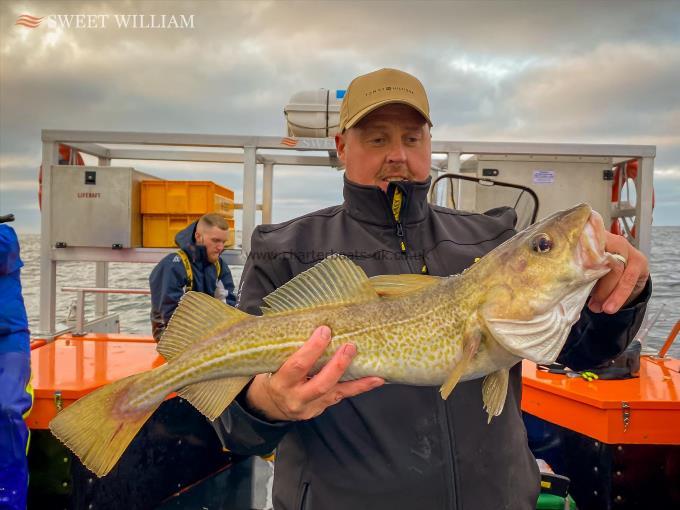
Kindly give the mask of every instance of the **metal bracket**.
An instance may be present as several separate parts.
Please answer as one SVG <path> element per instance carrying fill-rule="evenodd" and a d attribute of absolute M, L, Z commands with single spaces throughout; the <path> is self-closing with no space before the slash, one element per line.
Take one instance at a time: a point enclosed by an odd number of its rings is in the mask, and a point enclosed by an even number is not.
<path fill-rule="evenodd" d="M 623 431 L 627 432 L 631 419 L 631 410 L 630 406 L 628 402 L 622 401 L 621 405 L 622 409 Z"/>
<path fill-rule="evenodd" d="M 63 409 L 63 403 L 61 391 L 55 391 L 54 396 L 54 400 L 56 411 L 59 412 Z"/>

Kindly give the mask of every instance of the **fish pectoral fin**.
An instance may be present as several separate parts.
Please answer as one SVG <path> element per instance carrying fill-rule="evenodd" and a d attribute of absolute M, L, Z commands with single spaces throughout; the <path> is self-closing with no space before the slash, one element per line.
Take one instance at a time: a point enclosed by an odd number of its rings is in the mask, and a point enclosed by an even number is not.
<path fill-rule="evenodd" d="M 265 316 L 292 311 L 298 311 L 326 305 L 348 305 L 375 300 L 379 298 L 371 285 L 367 276 L 361 268 L 344 255 L 334 254 L 298 275 L 268 295 L 263 300 L 265 305 L 260 308 Z"/>
<path fill-rule="evenodd" d="M 226 408 L 240 392 L 250 380 L 252 376 L 239 376 L 201 382 L 184 387 L 177 391 L 178 395 L 191 403 L 194 407 L 211 421 L 215 420 Z"/>
<path fill-rule="evenodd" d="M 157 351 L 168 361 L 174 358 L 196 342 L 212 336 L 218 331 L 251 317 L 250 315 L 226 304 L 221 301 L 201 292 L 190 291 L 184 294 L 170 320 L 158 344 Z"/>
<path fill-rule="evenodd" d="M 486 376 L 483 381 L 482 392 L 484 407 L 488 414 L 488 423 L 490 423 L 492 417 L 500 415 L 504 407 L 506 398 L 509 378 L 509 369 L 501 369 Z"/>
<path fill-rule="evenodd" d="M 460 379 L 465 372 L 471 360 L 477 352 L 482 336 L 481 332 L 477 327 L 466 333 L 463 340 L 464 346 L 461 360 L 455 366 L 440 389 L 441 398 L 446 400 L 449 396 Z"/>
<path fill-rule="evenodd" d="M 113 412 L 114 406 L 120 397 L 141 374 L 136 374 L 106 385 L 81 398 L 61 411 L 51 420 L 49 427 L 53 434 L 71 450 L 85 466 L 99 477 L 106 475 L 116 464 L 131 441 L 161 402 L 139 412 L 139 413 L 116 417 Z"/>
<path fill-rule="evenodd" d="M 411 293 L 419 291 L 437 284 L 444 278 L 430 275 L 408 274 L 400 274 L 396 275 L 380 275 L 369 278 L 371 284 L 380 297 L 399 297 Z"/>

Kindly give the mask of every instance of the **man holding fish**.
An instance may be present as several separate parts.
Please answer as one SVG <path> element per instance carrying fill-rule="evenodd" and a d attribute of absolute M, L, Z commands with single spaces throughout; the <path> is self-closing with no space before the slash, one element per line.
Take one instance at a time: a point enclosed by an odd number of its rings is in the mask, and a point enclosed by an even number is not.
<path fill-rule="evenodd" d="M 418 509 L 534 509 L 539 489 L 538 469 L 528 446 L 520 410 L 522 357 L 539 362 L 561 361 L 576 369 L 595 365 L 622 352 L 640 325 L 651 289 L 647 259 L 622 238 L 606 233 L 600 217 L 584 204 L 556 214 L 514 235 L 515 212 L 507 207 L 476 215 L 427 204 L 431 155 L 429 102 L 420 81 L 399 70 L 384 69 L 355 78 L 344 97 L 336 143 L 338 156 L 345 166 L 344 203 L 277 225 L 260 225 L 253 234 L 252 250 L 243 272 L 238 311 L 200 293 L 187 292 L 157 346 L 167 363 L 151 371 L 107 385 L 62 411 L 49 426 L 99 477 L 111 470 L 135 434 L 168 394 L 175 390 L 211 420 L 226 447 L 238 454 L 266 454 L 277 448 L 273 494 L 275 509 Z"/>
<path fill-rule="evenodd" d="M 328 346 L 332 331 L 320 326 L 305 345 L 272 374 L 258 375 L 216 423 L 227 446 L 237 452 L 262 454 L 278 446 L 274 486 L 274 503 L 276 509 L 407 508 L 534 508 L 539 487 L 537 469 L 527 444 L 520 412 L 520 364 L 511 369 L 507 410 L 489 424 L 480 404 L 482 380 L 461 383 L 448 400 L 443 402 L 435 388 L 397 385 L 382 386 L 383 380 L 372 376 L 340 383 L 358 350 L 352 343 L 344 344 L 316 375 L 311 376 L 318 359 Z M 424 88 L 416 78 L 397 70 L 385 69 L 356 78 L 348 88 L 341 110 L 341 134 L 335 136 L 338 156 L 345 166 L 344 204 L 278 225 L 260 227 L 253 236 L 253 253 L 245 268 L 241 285 L 239 308 L 257 314 L 266 294 L 321 260 L 301 260 L 285 253 L 317 248 L 321 252 L 346 253 L 370 275 L 389 273 L 413 273 L 447 275 L 458 273 L 513 234 L 513 210 L 498 211 L 493 216 L 469 215 L 430 207 L 426 202 L 431 161 L 429 105 Z M 606 233 L 606 251 L 617 253 L 622 258 L 595 286 L 583 318 L 576 324 L 560 359 L 575 368 L 589 367 L 617 355 L 633 337 L 642 319 L 649 290 L 641 296 L 649 275 L 647 259 L 623 238 Z M 278 252 L 279 257 L 256 257 L 263 252 Z"/>

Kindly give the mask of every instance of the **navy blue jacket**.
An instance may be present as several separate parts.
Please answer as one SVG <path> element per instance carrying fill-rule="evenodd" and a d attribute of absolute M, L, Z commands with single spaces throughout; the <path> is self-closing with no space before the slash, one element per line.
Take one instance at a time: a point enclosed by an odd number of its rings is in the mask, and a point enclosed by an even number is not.
<path fill-rule="evenodd" d="M 7 225 L 0 224 L 0 353 L 4 352 L 29 351 L 29 333 L 27 316 L 21 291 L 20 270 L 23 264 L 20 258 L 20 248 L 15 231 Z"/>
<path fill-rule="evenodd" d="M 153 270 L 149 277 L 149 281 L 151 293 L 151 317 L 153 336 L 158 341 L 185 291 L 190 290 L 202 292 L 214 297 L 232 306 L 236 303 L 233 280 L 230 269 L 224 261 L 220 260 L 221 271 L 217 276 L 215 265 L 208 260 L 205 246 L 196 245 L 194 235 L 197 221 L 178 233 L 175 238 L 175 242 L 187 255 L 192 268 L 193 284 L 191 289 L 187 289 L 189 281 L 187 273 L 181 258 L 177 253 L 172 253 L 163 258 Z"/>

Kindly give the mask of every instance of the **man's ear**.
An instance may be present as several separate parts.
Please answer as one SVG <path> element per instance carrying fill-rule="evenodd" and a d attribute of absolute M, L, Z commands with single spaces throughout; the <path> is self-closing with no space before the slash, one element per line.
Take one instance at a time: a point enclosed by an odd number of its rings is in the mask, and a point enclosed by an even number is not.
<path fill-rule="evenodd" d="M 337 156 L 344 165 L 345 162 L 345 151 L 346 145 L 345 138 L 345 134 L 335 134 L 335 141 Z"/>

